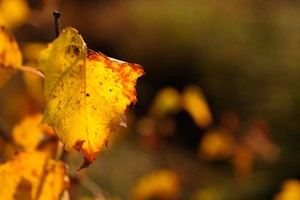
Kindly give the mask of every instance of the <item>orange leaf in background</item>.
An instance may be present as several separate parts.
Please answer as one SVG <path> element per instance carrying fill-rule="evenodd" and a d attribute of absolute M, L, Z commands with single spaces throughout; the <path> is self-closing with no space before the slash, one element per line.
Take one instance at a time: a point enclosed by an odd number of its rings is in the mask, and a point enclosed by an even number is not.
<path fill-rule="evenodd" d="M 40 124 L 40 123 L 42 119 L 42 114 L 38 113 L 37 114 L 24 118 L 21 122 L 15 125 L 12 131 L 12 135 L 14 142 L 18 145 L 22 147 L 26 150 L 32 150 L 36 149 L 42 140 L 46 135 L 51 136 L 51 132 L 53 135 L 53 131 L 52 128 L 44 124 Z"/>
<path fill-rule="evenodd" d="M 229 157 L 234 152 L 235 142 L 234 144 L 234 139 L 231 134 L 227 133 L 225 130 L 221 129 L 214 129 L 216 130 L 211 130 L 206 133 L 203 137 L 200 143 L 199 148 L 200 153 L 204 156 L 204 158 L 211 160 L 218 159 L 225 159 Z"/>
<path fill-rule="evenodd" d="M 26 62 L 34 63 L 34 65 L 38 65 L 38 63 L 41 51 L 45 49 L 46 47 L 46 43 L 36 42 L 27 42 L 22 44 L 22 49 L 24 60 L 26 60 Z M 26 65 L 29 66 L 34 66 L 32 65 Z"/>
<path fill-rule="evenodd" d="M 181 110 L 182 106 L 181 105 L 181 95 L 175 88 L 171 87 L 166 87 L 162 89 L 156 94 L 156 95 L 154 100 L 149 110 L 150 114 L 160 117 L 163 117 L 167 115 L 168 114 L 173 114 Z"/>
<path fill-rule="evenodd" d="M 189 86 L 184 89 L 183 96 L 183 106 L 185 110 L 189 113 L 197 125 L 202 128 L 206 128 L 212 123 L 213 119 L 208 105 L 202 93 L 197 86 Z"/>
<path fill-rule="evenodd" d="M 100 152 L 102 146 L 107 144 L 110 133 L 116 129 L 119 124 L 124 125 L 124 112 L 129 104 L 137 102 L 135 86 L 138 77 L 142 76 L 144 72 L 141 66 L 136 64 L 132 64 L 106 57 L 105 55 L 88 50 L 82 38 L 74 28 L 66 28 L 60 33 L 59 37 L 50 44 L 47 49 L 42 52 L 39 69 L 45 74 L 44 87 L 44 92 L 47 103 L 45 115 L 43 121 L 52 126 L 64 144 L 67 151 L 73 148 L 84 153 L 85 161 L 81 168 L 87 167 L 90 163 L 96 159 L 96 153 Z"/>
<path fill-rule="evenodd" d="M 155 171 L 148 174 L 141 178 L 132 189 L 130 193 L 129 199 L 134 200 L 140 200 L 157 199 L 166 200 L 173 199 L 177 199 L 179 195 L 180 191 L 180 185 L 179 178 L 176 173 L 170 170 L 158 170 L 160 171 Z"/>
<path fill-rule="evenodd" d="M 216 191 L 218 190 L 212 187 L 211 188 L 207 187 L 209 188 L 205 188 L 201 187 L 203 188 L 198 189 L 194 192 L 193 193 L 191 199 L 192 200 L 217 200 L 221 199 L 219 200 L 223 199 L 221 198 L 222 196 L 219 191 Z"/>
<path fill-rule="evenodd" d="M 251 175 L 253 168 L 254 161 L 255 157 L 253 150 L 246 144 L 242 142 L 238 144 L 237 143 L 236 148 L 233 156 L 233 160 L 232 161 L 234 170 L 235 178 L 240 182 L 244 182 L 248 181 Z"/>
<path fill-rule="evenodd" d="M 36 108 L 43 108 L 45 104 L 45 100 L 43 92 L 43 78 L 32 73 L 22 73 L 22 77 L 27 90 L 30 95 L 35 101 L 36 102 L 35 105 Z M 30 65 L 33 66 L 35 65 Z M 29 64 L 31 64 L 30 62 Z"/>
<path fill-rule="evenodd" d="M 0 26 L 0 78 L 0 86 L 1 86 L 17 71 L 15 70 L 20 68 L 22 64 L 22 55 L 20 51 L 19 47 L 14 37 L 8 29 L 3 26 Z"/>
<path fill-rule="evenodd" d="M 36 102 L 37 106 L 43 108 L 45 104 L 45 101 L 43 91 L 43 78 L 32 73 L 22 73 L 22 77 L 28 91 L 32 97 Z M 46 45 L 45 43 L 33 42 L 23 43 L 22 45 L 22 49 L 23 55 L 25 61 L 24 65 L 27 66 L 38 66 L 39 59 L 41 51 L 45 49 Z"/>
<path fill-rule="evenodd" d="M 279 193 L 275 195 L 274 200 L 300 200 L 300 181 L 296 179 L 289 179 L 282 183 L 282 189 Z"/>
<path fill-rule="evenodd" d="M 26 0 L 1 0 L 0 3 L 0 25 L 3 25 L 8 27 L 12 29 L 13 28 L 15 28 L 19 26 L 26 21 L 27 17 L 28 17 L 30 12 L 30 8 Z"/>
<path fill-rule="evenodd" d="M 50 159 L 47 155 L 40 152 L 36 152 L 26 152 L 18 153 L 12 160 L 0 165 L 0 199 L 11 200 L 19 200 L 30 199 L 45 200 L 43 199 L 52 200 L 56 200 L 61 197 L 68 187 L 68 180 L 64 163 Z"/>

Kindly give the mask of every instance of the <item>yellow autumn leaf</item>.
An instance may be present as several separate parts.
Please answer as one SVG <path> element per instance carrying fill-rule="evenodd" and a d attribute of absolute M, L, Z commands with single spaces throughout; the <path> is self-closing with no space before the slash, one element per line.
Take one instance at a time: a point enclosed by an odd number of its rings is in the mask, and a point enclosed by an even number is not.
<path fill-rule="evenodd" d="M 279 193 L 275 195 L 274 200 L 300 200 L 300 181 L 296 179 L 289 179 L 285 181 L 284 181 L 282 185 L 282 189 Z"/>
<path fill-rule="evenodd" d="M 199 145 L 199 153 L 205 158 L 210 160 L 219 159 L 225 159 L 232 155 L 234 150 L 234 145 L 235 145 L 233 136 L 229 133 L 222 129 L 213 129 L 215 130 L 210 130 L 206 132 L 201 141 Z"/>
<path fill-rule="evenodd" d="M 206 128 L 212 123 L 213 119 L 208 105 L 205 98 L 200 89 L 196 86 L 190 85 L 192 86 L 189 86 L 184 89 L 182 99 L 183 97 L 183 106 L 185 110 L 189 113 L 197 125 L 202 128 Z"/>
<path fill-rule="evenodd" d="M 1 197 L 0 199 L 11 200 L 38 199 L 36 200 L 56 200 L 60 198 L 67 189 L 69 184 L 64 163 L 59 161 L 51 160 L 46 154 L 35 151 L 30 152 L 21 152 L 16 155 L 13 160 L 7 162 L 1 165 L 0 166 L 0 191 Z"/>
<path fill-rule="evenodd" d="M 199 188 L 201 189 L 197 189 L 192 195 L 191 200 L 220 200 L 222 199 L 221 196 L 217 190 L 213 188 Z"/>
<path fill-rule="evenodd" d="M 15 28 L 22 24 L 22 23 L 26 21 L 26 20 L 29 15 L 30 9 L 28 4 L 26 0 L 1 0 L 0 3 L 0 25 L 4 25 L 10 28 Z"/>
<path fill-rule="evenodd" d="M 166 116 L 168 114 L 173 114 L 181 110 L 181 95 L 175 88 L 171 87 L 166 87 L 162 89 L 156 94 L 156 95 L 152 104 L 149 111 L 152 115 L 160 117 Z"/>
<path fill-rule="evenodd" d="M 38 113 L 31 116 L 29 116 L 25 118 L 19 123 L 15 125 L 12 131 L 12 136 L 14 141 L 17 145 L 22 147 L 26 150 L 33 150 L 37 148 L 40 143 L 46 136 L 46 135 L 50 135 L 52 134 L 48 132 L 54 132 L 51 128 L 44 124 L 40 124 L 40 123 L 42 119 L 42 114 Z"/>
<path fill-rule="evenodd" d="M 32 63 L 38 64 L 38 62 L 41 51 L 45 49 L 46 45 L 45 43 L 37 42 L 29 42 L 22 45 L 22 50 L 24 58 L 27 61 L 34 62 Z"/>
<path fill-rule="evenodd" d="M 0 26 L 0 76 L 0 86 L 1 86 L 17 71 L 15 70 L 20 68 L 22 63 L 22 55 L 20 51 L 19 47 L 14 37 L 10 31 L 5 27 L 4 26 Z"/>
<path fill-rule="evenodd" d="M 137 183 L 133 187 L 129 195 L 129 199 L 134 200 L 138 200 L 159 199 L 166 200 L 173 199 L 177 199 L 180 193 L 180 183 L 178 175 L 171 170 L 157 170 L 159 171 L 154 171 L 140 178 Z"/>
<path fill-rule="evenodd" d="M 67 151 L 73 148 L 84 153 L 85 161 L 81 168 L 88 166 L 96 157 L 96 153 L 100 152 L 103 145 L 107 144 L 110 133 L 116 129 L 118 125 L 124 121 L 124 113 L 128 105 L 137 102 L 135 86 L 138 77 L 142 76 L 144 72 L 141 66 L 136 64 L 131 64 L 107 57 L 101 53 L 95 53 L 87 48 L 82 38 L 74 28 L 66 28 L 60 34 L 41 54 L 40 64 L 39 69 L 45 74 L 44 85 L 44 92 L 47 103 L 45 115 L 43 121 L 51 125 L 64 144 Z"/>
<path fill-rule="evenodd" d="M 35 73 L 22 73 L 22 77 L 27 89 L 29 93 L 36 102 L 36 106 L 38 107 L 42 107 L 45 105 L 45 101 L 43 93 L 43 80 L 42 76 L 37 76 L 37 74 Z M 46 48 L 46 44 L 44 43 L 34 42 L 30 42 L 22 45 L 22 49 L 23 55 L 25 61 L 23 70 L 25 66 L 31 66 L 35 67 L 38 66 L 39 59 L 41 51 Z"/>
<path fill-rule="evenodd" d="M 38 108 L 43 108 L 45 104 L 45 99 L 43 93 L 43 78 L 32 73 L 22 73 L 22 77 L 25 85 L 28 92 L 35 101 L 35 106 Z M 33 64 L 29 66 L 37 66 Z M 28 65 L 28 62 L 27 63 Z"/>

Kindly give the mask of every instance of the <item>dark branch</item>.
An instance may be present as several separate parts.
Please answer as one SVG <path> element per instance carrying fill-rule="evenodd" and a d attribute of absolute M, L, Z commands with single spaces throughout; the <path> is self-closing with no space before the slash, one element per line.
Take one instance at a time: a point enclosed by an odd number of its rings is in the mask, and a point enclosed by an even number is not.
<path fill-rule="evenodd" d="M 60 23 L 59 19 L 61 15 L 61 13 L 57 11 L 54 11 L 53 13 L 55 25 L 55 31 L 56 37 L 58 37 L 60 32 Z"/>

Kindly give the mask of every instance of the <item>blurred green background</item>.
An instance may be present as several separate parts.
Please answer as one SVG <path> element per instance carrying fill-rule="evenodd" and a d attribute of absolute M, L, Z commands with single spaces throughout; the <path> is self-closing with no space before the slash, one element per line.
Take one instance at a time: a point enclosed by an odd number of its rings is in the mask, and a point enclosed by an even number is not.
<path fill-rule="evenodd" d="M 102 152 L 94 163 L 81 176 L 88 176 L 93 182 L 87 184 L 107 199 L 180 199 L 203 200 L 262 200 L 273 199 L 281 190 L 282 182 L 291 179 L 300 179 L 300 11 L 300 2 L 291 0 L 268 1 L 250 0 L 186 0 L 167 0 L 163 1 L 135 0 L 112 1 L 104 0 L 29 0 L 17 10 L 24 9 L 25 14 L 19 21 L 11 22 L 11 28 L 22 49 L 30 43 L 39 42 L 47 43 L 55 38 L 52 11 L 57 10 L 61 12 L 61 28 L 68 26 L 75 27 L 83 37 L 89 48 L 118 59 L 141 64 L 147 74 L 138 80 L 137 89 L 139 102 L 128 110 L 128 128 L 115 133 L 107 151 Z M 201 102 L 207 102 L 209 112 L 213 120 L 205 126 L 199 126 L 190 111 L 175 104 L 164 113 L 164 100 L 156 100 L 160 89 L 169 88 L 180 96 L 190 84 L 199 89 Z M 7 95 L 12 93 L 13 81 L 20 82 L 17 75 L 1 92 L 1 106 L 2 120 L 6 119 L 10 127 L 28 111 L 42 111 L 42 107 L 32 103 L 25 110 L 20 102 L 14 106 L 18 111 L 18 106 L 23 108 L 14 114 L 6 112 L 3 105 L 8 101 Z M 84 187 L 84 183 L 76 183 L 78 178 L 72 165 L 78 166 L 77 158 L 68 160 L 71 173 L 75 174 L 72 188 L 70 190 L 72 198 L 93 197 L 93 189 Z M 166 183 L 152 174 L 154 180 L 144 179 L 148 188 L 154 188 L 147 192 L 138 181 L 150 173 L 158 170 L 166 170 L 173 173 L 170 177 L 166 174 Z M 295 195 L 281 200 L 300 200 L 300 186 L 299 182 L 294 191 Z M 166 95 L 165 99 L 175 99 L 172 95 Z M 195 103 L 195 112 L 202 112 Z M 173 190 L 161 185 L 171 185 Z M 13 91 L 23 91 L 22 87 Z M 18 0 L 4 0 L 13 2 Z M 155 189 L 156 184 L 160 189 Z"/>

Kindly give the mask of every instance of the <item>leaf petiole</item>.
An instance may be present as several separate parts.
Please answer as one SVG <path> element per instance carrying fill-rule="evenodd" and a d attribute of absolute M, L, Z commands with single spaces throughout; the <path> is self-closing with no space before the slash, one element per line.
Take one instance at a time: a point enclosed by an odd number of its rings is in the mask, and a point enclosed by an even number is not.
<path fill-rule="evenodd" d="M 60 24 L 59 19 L 61 15 L 61 13 L 57 11 L 54 11 L 53 13 L 55 25 L 55 29 L 56 39 L 59 35 L 60 31 Z"/>
<path fill-rule="evenodd" d="M 19 69 L 24 72 L 29 72 L 39 76 L 44 79 L 45 78 L 43 73 L 32 67 L 28 66 L 23 66 Z"/>

